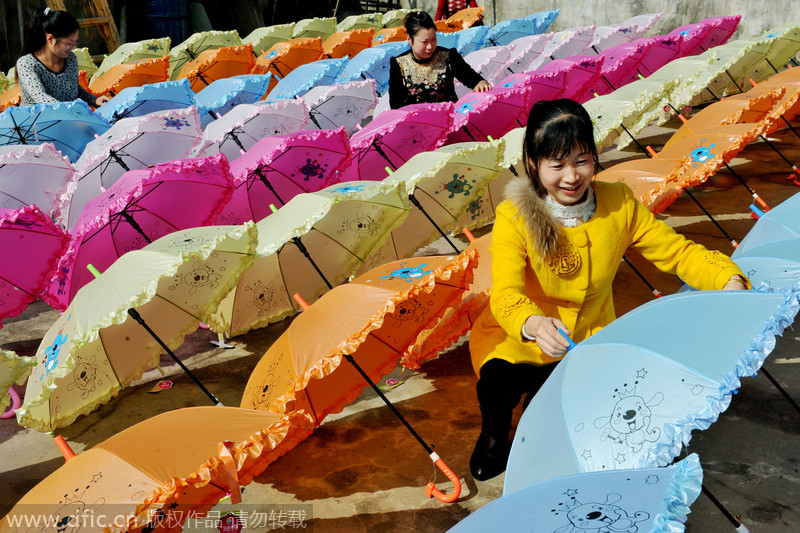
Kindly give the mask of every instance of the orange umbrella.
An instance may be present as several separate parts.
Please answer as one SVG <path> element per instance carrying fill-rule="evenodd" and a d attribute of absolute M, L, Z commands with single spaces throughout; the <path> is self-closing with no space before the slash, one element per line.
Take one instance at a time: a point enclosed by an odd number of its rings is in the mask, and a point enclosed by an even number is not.
<path fill-rule="evenodd" d="M 21 101 L 21 95 L 19 85 L 14 85 L 8 89 L 0 94 L 0 111 L 4 110 L 11 106 L 18 106 Z"/>
<path fill-rule="evenodd" d="M 29 519 L 52 519 L 51 529 L 76 531 L 83 526 L 88 530 L 123 531 L 138 529 L 149 531 L 177 530 L 191 516 L 201 516 L 230 493 L 233 503 L 240 501 L 240 485 L 246 483 L 311 433 L 310 420 L 301 412 L 282 415 L 233 407 L 191 407 L 164 413 L 132 426 L 83 453 L 74 456 L 62 440 L 60 445 L 68 461 L 30 490 L 0 522 L 0 531 L 20 531 L 16 524 Z"/>
<path fill-rule="evenodd" d="M 147 84 L 167 81 L 169 77 L 169 56 L 165 55 L 162 57 L 142 60 L 113 66 L 91 84 L 90 89 L 94 94 L 101 95 L 115 96 L 123 89 L 129 87 L 139 87 Z"/>
<path fill-rule="evenodd" d="M 483 15 L 485 8 L 485 6 L 463 9 L 446 19 L 446 24 L 452 29 L 449 31 L 457 31 L 471 27 L 483 20 Z"/>
<path fill-rule="evenodd" d="M 438 20 L 434 22 L 437 32 L 447 33 L 451 33 L 455 31 L 447 22 L 446 20 Z"/>
<path fill-rule="evenodd" d="M 257 58 L 253 72 L 255 74 L 261 74 L 272 73 L 269 89 L 273 89 L 277 82 L 299 66 L 315 61 L 323 57 L 322 40 L 319 36 L 312 38 L 297 38 L 275 44 L 268 50 Z"/>
<path fill-rule="evenodd" d="M 79 85 L 85 89 L 90 92 L 92 92 L 89 87 L 89 79 L 88 72 L 84 70 L 80 70 L 79 73 Z"/>
<path fill-rule="evenodd" d="M 375 34 L 372 40 L 372 46 L 379 44 L 390 42 L 395 42 L 406 41 L 408 37 L 407 32 L 403 26 L 396 26 L 398 27 L 385 28 L 375 33 Z"/>
<path fill-rule="evenodd" d="M 352 58 L 362 50 L 370 47 L 374 33 L 374 28 L 365 28 L 348 31 L 335 33 L 325 40 L 322 45 L 323 53 L 329 58 L 341 58 L 347 56 Z"/>
<path fill-rule="evenodd" d="M 198 57 L 186 64 L 181 71 L 177 79 L 186 78 L 190 81 L 192 89 L 197 93 L 216 80 L 234 76 L 248 74 L 252 71 L 255 64 L 252 44 L 247 44 L 204 50 Z"/>
<path fill-rule="evenodd" d="M 631 188 L 635 197 L 643 203 L 651 211 L 655 213 L 663 212 L 681 193 L 683 189 L 678 182 L 678 172 L 682 163 L 680 159 L 668 159 L 661 157 L 649 159 L 637 159 L 617 164 L 598 173 L 595 179 L 606 182 L 623 182 Z"/>
<path fill-rule="evenodd" d="M 785 92 L 782 98 L 768 114 L 768 118 L 774 120 L 774 125 L 764 133 L 771 133 L 784 126 L 784 124 L 789 125 L 788 121 L 794 119 L 800 112 L 800 68 L 790 68 L 772 76 L 765 81 L 758 84 L 755 89 L 766 90 L 774 88 L 783 88 Z"/>
<path fill-rule="evenodd" d="M 458 256 L 442 257 L 422 257 L 388 263 L 370 271 L 347 284 L 335 287 L 300 314 L 268 350 L 254 370 L 245 389 L 241 406 L 282 412 L 302 409 L 311 414 L 318 425 L 329 414 L 341 411 L 345 405 L 353 401 L 369 383 L 383 397 L 374 382 L 392 370 L 420 333 L 434 324 L 439 317 L 462 298 L 471 282 L 477 254 L 469 249 Z M 401 417 L 402 421 L 429 453 L 433 452 Z M 459 480 L 450 472 L 448 476 L 460 490 Z M 432 455 L 432 459 L 444 470 L 439 458 Z M 352 364 L 342 363 L 344 357 Z M 398 412 L 389 404 L 398 417 Z"/>

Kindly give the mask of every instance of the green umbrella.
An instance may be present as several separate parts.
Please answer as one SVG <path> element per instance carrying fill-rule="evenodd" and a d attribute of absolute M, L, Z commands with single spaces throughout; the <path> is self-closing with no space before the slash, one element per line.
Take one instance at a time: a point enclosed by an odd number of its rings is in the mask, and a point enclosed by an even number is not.
<path fill-rule="evenodd" d="M 259 237 L 253 265 L 239 279 L 237 286 L 220 305 L 215 316 L 206 321 L 213 330 L 231 336 L 241 335 L 254 328 L 261 327 L 294 314 L 301 309 L 292 297 L 296 292 L 311 304 L 330 288 L 348 279 L 386 240 L 391 232 L 405 220 L 410 209 L 405 185 L 366 181 L 337 183 L 317 192 L 299 194 L 273 213 L 257 223 Z"/>
<path fill-rule="evenodd" d="M 358 15 L 352 15 L 347 17 L 337 24 L 336 29 L 337 32 L 343 32 L 358 29 L 365 29 L 372 28 L 377 30 L 383 28 L 382 17 L 382 13 L 366 13 Z"/>
<path fill-rule="evenodd" d="M 243 44 L 252 44 L 255 56 L 259 56 L 269 49 L 277 43 L 287 41 L 292 38 L 292 34 L 295 23 L 288 23 L 257 28 L 241 40 Z"/>
<path fill-rule="evenodd" d="M 22 357 L 11 351 L 0 349 L 0 414 L 10 405 L 11 401 L 8 392 L 9 388 L 14 385 L 22 385 L 28 377 L 35 364 L 35 358 L 31 357 Z"/>
<path fill-rule="evenodd" d="M 78 62 L 78 69 L 86 71 L 89 77 L 90 77 L 96 72 L 98 68 L 92 59 L 91 55 L 89 53 L 88 48 L 77 48 L 73 50 L 77 58 Z"/>
<path fill-rule="evenodd" d="M 112 53 L 106 56 L 97 70 L 92 77 L 93 80 L 98 78 L 108 71 L 111 67 L 122 64 L 148 59 L 159 58 L 168 54 L 171 42 L 170 37 L 165 37 L 126 43 L 123 44 Z"/>
<path fill-rule="evenodd" d="M 109 400 L 146 370 L 158 367 L 161 354 L 173 350 L 182 344 L 185 336 L 198 328 L 198 321 L 206 321 L 226 294 L 234 287 L 238 277 L 251 263 L 257 240 L 255 226 L 251 223 L 240 226 L 216 226 L 192 228 L 171 233 L 139 250 L 130 251 L 119 258 L 101 275 L 80 289 L 70 304 L 45 335 L 35 356 L 37 363 L 28 381 L 24 405 L 17 411 L 18 423 L 44 431 L 71 424 L 79 415 L 88 413 Z"/>
<path fill-rule="evenodd" d="M 0 73 L 0 92 L 4 91 L 9 88 L 11 84 L 7 76 L 1 72 Z"/>
<path fill-rule="evenodd" d="M 169 53 L 170 67 L 169 73 L 171 81 L 177 78 L 185 64 L 197 58 L 200 53 L 209 49 L 214 49 L 231 46 L 241 45 L 242 42 L 236 30 L 228 31 L 208 31 L 195 33 L 178 45 L 172 48 Z"/>
<path fill-rule="evenodd" d="M 383 15 L 382 20 L 382 24 L 384 28 L 390 28 L 400 26 L 402 25 L 405 17 L 408 14 L 417 10 L 413 9 L 397 9 L 388 11 Z"/>
<path fill-rule="evenodd" d="M 295 24 L 292 34 L 292 38 L 308 38 L 321 37 L 323 41 L 336 32 L 336 21 L 335 17 L 326 17 L 322 18 L 302 19 Z"/>

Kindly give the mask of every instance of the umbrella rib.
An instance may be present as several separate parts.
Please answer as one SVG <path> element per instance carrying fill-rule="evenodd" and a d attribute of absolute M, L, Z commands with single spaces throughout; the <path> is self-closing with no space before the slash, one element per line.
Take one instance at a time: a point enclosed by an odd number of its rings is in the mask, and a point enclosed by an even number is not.
<path fill-rule="evenodd" d="M 416 196 L 418 192 L 422 192 L 433 202 L 440 207 L 446 212 L 450 215 L 453 220 L 458 220 L 457 217 L 453 216 L 451 212 L 441 203 L 439 202 L 431 195 L 424 189 L 417 187 L 416 186 L 413 194 Z"/>
<path fill-rule="evenodd" d="M 30 293 L 22 288 L 17 286 L 18 285 L 7 278 L 1 275 L 0 276 L 0 280 L 2 280 L 6 282 L 10 285 L 17 288 L 19 290 L 32 297 L 34 297 L 34 294 Z"/>

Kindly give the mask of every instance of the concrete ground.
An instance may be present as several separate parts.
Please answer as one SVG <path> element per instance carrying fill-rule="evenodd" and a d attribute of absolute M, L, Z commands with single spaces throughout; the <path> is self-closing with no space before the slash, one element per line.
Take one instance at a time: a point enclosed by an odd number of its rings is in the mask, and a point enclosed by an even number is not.
<path fill-rule="evenodd" d="M 245 512 L 295 510 L 305 513 L 305 529 L 316 531 L 443 531 L 502 494 L 503 476 L 480 483 L 470 477 L 468 462 L 481 423 L 474 391 L 476 379 L 464 344 L 425 364 L 419 372 L 396 370 L 391 376 L 404 381 L 386 395 L 460 477 L 464 486 L 461 498 L 451 505 L 425 498 L 425 486 L 436 474 L 427 454 L 370 390 L 339 414 L 330 417 L 314 433 L 247 486 L 239 509 Z M 695 432 L 688 451 L 700 454 L 706 485 L 719 500 L 754 532 L 785 533 L 800 531 L 800 415 L 762 375 L 744 381 L 730 408 L 707 431 Z M 163 375 L 153 370 L 101 408 L 58 431 L 80 453 L 121 430 L 159 413 L 187 406 L 207 405 L 207 398 L 167 359 L 163 359 L 164 371 L 175 386 L 155 394 L 148 392 Z M 215 337 L 203 329 L 190 336 L 177 354 L 226 405 L 238 405 L 248 377 L 263 353 L 290 323 L 289 319 L 232 340 L 236 347 L 224 351 L 208 343 Z M 0 514 L 4 515 L 30 488 L 64 463 L 50 436 L 18 426 L 14 419 L 0 420 Z M 790 169 L 762 142 L 747 148 L 731 165 L 772 206 L 800 191 L 786 179 Z M 752 197 L 727 171 L 695 191 L 695 195 L 734 238 L 741 239 L 754 224 L 747 211 Z M 0 347 L 31 356 L 58 313 L 39 301 L 18 317 L 6 321 L 0 333 Z M 662 217 L 686 236 L 729 254 L 733 247 L 684 194 Z M 792 329 L 786 331 L 765 366 L 792 396 L 800 401 L 800 335 Z M 614 285 L 618 316 L 653 298 L 651 291 L 623 264 Z M 730 524 L 705 496 L 700 495 L 686 524 L 689 532 L 732 531 Z M 640 259 L 630 259 L 664 295 L 679 289 L 677 278 L 662 274 Z M 770 138 L 792 161 L 800 161 L 800 143 L 793 133 L 781 131 Z M 647 129 L 640 139 L 658 149 L 676 125 Z M 293 529 L 302 524 L 280 521 L 281 514 L 272 514 L 273 520 L 244 530 Z M 600 156 L 603 163 L 642 156 L 633 151 L 609 151 Z M 187 531 L 217 531 L 211 522 L 192 524 Z M 444 491 L 450 489 L 441 473 L 435 478 Z M 680 331 L 665 327 L 660 335 L 680 335 Z M 221 505 L 214 511 L 224 511 L 231 508 Z"/>

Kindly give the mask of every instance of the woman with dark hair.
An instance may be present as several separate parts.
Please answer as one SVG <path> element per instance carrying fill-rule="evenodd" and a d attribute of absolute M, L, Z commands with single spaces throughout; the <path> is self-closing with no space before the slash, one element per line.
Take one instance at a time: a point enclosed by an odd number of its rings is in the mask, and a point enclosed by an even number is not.
<path fill-rule="evenodd" d="M 98 107 L 110 99 L 106 96 L 97 97 L 80 86 L 77 58 L 73 52 L 78 43 L 79 24 L 75 17 L 66 12 L 45 8 L 35 10 L 26 25 L 24 43 L 21 57 L 16 61 L 16 78 L 20 89 L 22 106 L 81 99 L 93 106 Z"/>
<path fill-rule="evenodd" d="M 410 13 L 403 19 L 411 50 L 390 59 L 390 72 L 389 91 L 390 107 L 394 109 L 410 104 L 454 101 L 458 99 L 455 92 L 454 79 L 458 79 L 461 83 L 475 91 L 481 92 L 491 90 L 491 85 L 469 66 L 455 49 L 442 48 L 437 46 L 436 28 L 433 19 L 425 12 L 420 11 Z"/>

